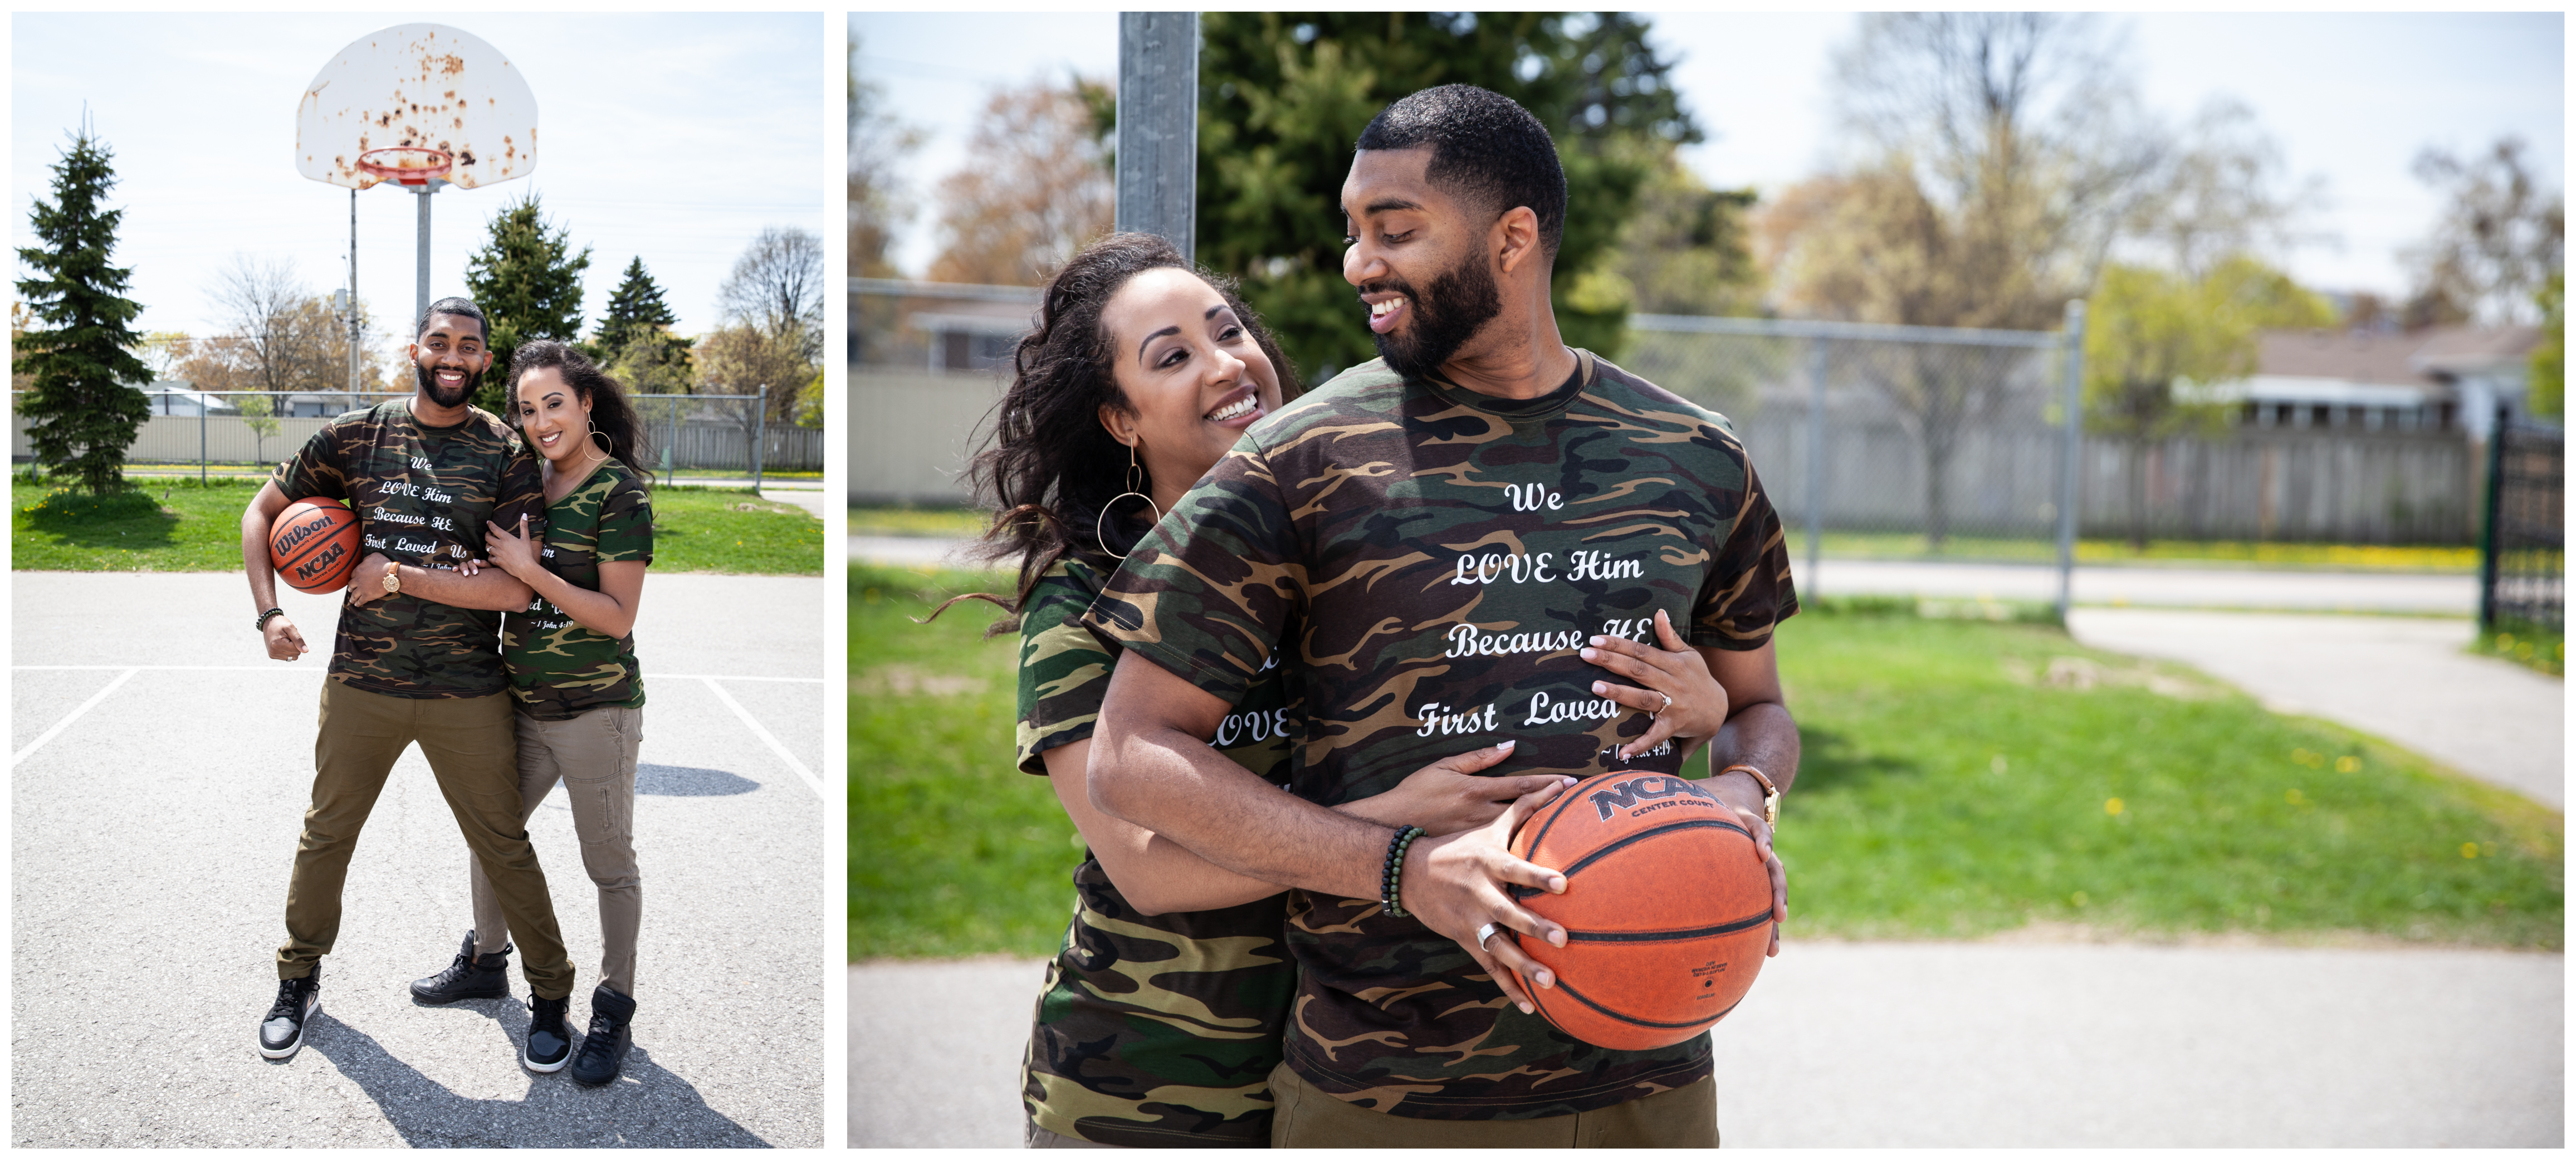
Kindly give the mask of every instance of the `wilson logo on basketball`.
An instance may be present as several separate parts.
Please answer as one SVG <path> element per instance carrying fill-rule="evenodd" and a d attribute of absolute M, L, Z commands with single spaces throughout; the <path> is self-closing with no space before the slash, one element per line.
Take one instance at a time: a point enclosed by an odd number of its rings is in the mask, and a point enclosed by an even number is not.
<path fill-rule="evenodd" d="M 281 555 L 289 554 L 306 539 L 328 529 L 332 526 L 328 518 L 299 524 L 290 528 L 278 538 L 274 546 L 274 551 Z"/>
<path fill-rule="evenodd" d="M 1618 810 L 1628 809 L 1642 815 L 1645 809 L 1635 809 L 1641 800 L 1649 803 L 1648 810 L 1672 806 L 1714 807 L 1720 804 L 1715 795 L 1686 779 L 1661 775 L 1651 775 L 1614 783 L 1605 789 L 1592 792 L 1587 799 L 1597 808 L 1600 821 L 1609 821 Z"/>

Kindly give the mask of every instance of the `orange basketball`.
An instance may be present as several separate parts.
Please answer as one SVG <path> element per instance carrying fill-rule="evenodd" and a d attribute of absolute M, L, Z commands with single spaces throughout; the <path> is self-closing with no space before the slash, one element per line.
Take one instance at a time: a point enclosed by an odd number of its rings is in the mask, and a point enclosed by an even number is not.
<path fill-rule="evenodd" d="M 1512 852 L 1528 861 L 1564 872 L 1568 887 L 1563 895 L 1513 888 L 1522 906 L 1567 928 L 1567 946 L 1557 949 L 1538 939 L 1518 938 L 1521 950 L 1556 974 L 1554 988 L 1522 988 L 1552 1025 L 1585 1042 L 1617 1050 L 1646 1050 L 1681 1042 L 1704 1031 L 1731 1012 L 1749 989 L 1764 962 L 1771 935 L 1772 890 L 1766 865 L 1738 815 L 1708 791 L 1680 777 L 1644 773 L 1599 775 L 1576 784 L 1525 821 L 1513 837 Z"/>
<path fill-rule="evenodd" d="M 273 566 L 289 586 L 306 593 L 330 593 L 344 588 L 360 557 L 360 536 L 355 515 L 341 502 L 325 499 L 307 499 L 292 503 L 277 516 L 270 529 L 269 542 Z"/>

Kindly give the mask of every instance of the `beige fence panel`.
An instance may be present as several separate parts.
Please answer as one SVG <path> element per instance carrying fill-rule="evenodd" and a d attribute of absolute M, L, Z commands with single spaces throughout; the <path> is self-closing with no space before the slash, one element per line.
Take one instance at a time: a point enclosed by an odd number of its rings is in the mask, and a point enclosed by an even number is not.
<path fill-rule="evenodd" d="M 961 507 L 972 500 L 963 475 L 967 460 L 981 440 L 1003 384 L 998 376 L 989 372 L 886 371 L 874 368 L 852 368 L 849 399 L 850 445 L 849 497 L 850 503 Z"/>

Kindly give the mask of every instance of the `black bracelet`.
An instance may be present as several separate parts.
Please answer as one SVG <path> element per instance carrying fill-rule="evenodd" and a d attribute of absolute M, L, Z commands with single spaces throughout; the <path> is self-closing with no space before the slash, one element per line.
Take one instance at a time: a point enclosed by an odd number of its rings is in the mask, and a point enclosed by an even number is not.
<path fill-rule="evenodd" d="M 1387 913 L 1394 917 L 1410 917 L 1402 907 L 1400 899 L 1400 877 L 1405 855 L 1414 840 L 1428 832 L 1414 825 L 1399 828 L 1390 841 L 1382 874 L 1381 899 Z"/>
<path fill-rule="evenodd" d="M 265 625 L 269 619 L 285 615 L 283 608 L 270 608 L 260 613 L 255 624 L 255 631 L 264 632 Z"/>

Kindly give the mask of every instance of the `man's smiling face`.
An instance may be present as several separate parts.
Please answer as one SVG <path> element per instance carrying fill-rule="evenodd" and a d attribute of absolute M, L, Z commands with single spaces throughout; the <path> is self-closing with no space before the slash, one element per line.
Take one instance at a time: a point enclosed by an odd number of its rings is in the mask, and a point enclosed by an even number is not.
<path fill-rule="evenodd" d="M 440 408 L 460 408 L 470 398 L 493 356 L 486 348 L 482 322 L 472 317 L 434 313 L 410 349 L 420 391 Z"/>
<path fill-rule="evenodd" d="M 1359 290 L 1379 352 L 1391 368 L 1408 377 L 1421 378 L 1450 360 L 1501 311 L 1501 299 L 1484 241 L 1492 220 L 1427 180 L 1427 171 L 1434 150 L 1426 147 L 1397 150 L 1359 150 L 1341 193 L 1348 231 L 1344 278 Z"/>

